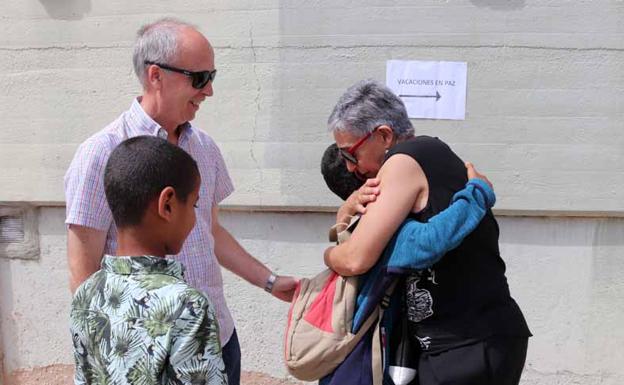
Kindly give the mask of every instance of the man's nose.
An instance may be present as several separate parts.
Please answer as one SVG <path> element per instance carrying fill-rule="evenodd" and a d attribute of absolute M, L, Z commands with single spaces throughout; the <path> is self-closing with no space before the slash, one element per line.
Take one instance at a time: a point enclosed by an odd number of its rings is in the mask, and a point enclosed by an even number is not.
<path fill-rule="evenodd" d="M 208 97 L 214 96 L 213 95 L 213 88 L 212 81 L 209 81 L 204 87 L 202 90 L 202 93 Z"/>

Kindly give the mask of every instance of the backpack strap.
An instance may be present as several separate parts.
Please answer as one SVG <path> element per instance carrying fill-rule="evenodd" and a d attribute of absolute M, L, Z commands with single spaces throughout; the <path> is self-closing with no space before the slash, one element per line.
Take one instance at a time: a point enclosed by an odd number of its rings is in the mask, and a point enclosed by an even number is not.
<path fill-rule="evenodd" d="M 339 244 L 347 240 L 350 236 L 360 218 L 359 214 L 346 216 L 347 222 L 343 222 L 337 223 L 332 226 L 329 231 L 329 242 L 336 242 Z"/>
<path fill-rule="evenodd" d="M 338 233 L 342 232 L 343 231 L 347 228 L 349 224 L 344 222 L 339 222 L 341 223 L 337 223 L 330 227 L 329 233 L 328 237 L 330 242 L 337 242 L 338 240 Z"/>
<path fill-rule="evenodd" d="M 380 304 L 378 306 L 379 309 L 377 321 L 374 326 L 375 328 L 373 336 L 371 358 L 372 374 L 373 380 L 372 385 L 382 385 L 383 380 L 384 360 L 384 349 L 385 341 L 382 341 L 381 330 L 381 324 L 385 310 L 389 307 L 392 294 L 399 279 L 395 278 L 386 290 Z M 383 339 L 387 338 L 385 335 Z"/>

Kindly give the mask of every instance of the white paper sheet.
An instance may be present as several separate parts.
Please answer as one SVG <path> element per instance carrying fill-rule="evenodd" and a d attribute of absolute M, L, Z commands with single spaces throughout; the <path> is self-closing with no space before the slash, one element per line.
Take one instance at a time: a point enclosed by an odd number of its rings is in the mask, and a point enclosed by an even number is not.
<path fill-rule="evenodd" d="M 413 61 L 391 60 L 387 62 L 386 77 L 386 85 L 391 89 L 401 98 L 405 105 L 410 118 L 465 120 L 467 62 L 426 61 Z"/>

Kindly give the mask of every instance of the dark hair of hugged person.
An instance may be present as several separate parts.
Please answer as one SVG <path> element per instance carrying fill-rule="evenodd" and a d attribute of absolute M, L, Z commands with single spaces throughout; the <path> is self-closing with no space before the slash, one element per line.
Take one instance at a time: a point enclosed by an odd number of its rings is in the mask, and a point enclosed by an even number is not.
<path fill-rule="evenodd" d="M 355 191 L 361 187 L 364 181 L 359 179 L 352 173 L 347 170 L 344 159 L 340 156 L 337 145 L 334 143 L 327 147 L 322 157 L 321 166 L 321 172 L 326 183 L 329 189 L 343 200 L 345 200 Z"/>

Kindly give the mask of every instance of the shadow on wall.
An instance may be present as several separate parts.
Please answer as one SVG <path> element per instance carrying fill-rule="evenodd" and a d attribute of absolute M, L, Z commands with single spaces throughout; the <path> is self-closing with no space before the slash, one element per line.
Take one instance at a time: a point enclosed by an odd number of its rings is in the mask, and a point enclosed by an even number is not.
<path fill-rule="evenodd" d="M 81 20 L 87 13 L 91 11 L 91 0 L 38 0 L 44 7 L 47 13 L 51 18 L 61 20 Z"/>
<path fill-rule="evenodd" d="M 471 3 L 478 7 L 485 7 L 490 8 L 496 10 L 504 10 L 519 9 L 525 7 L 526 0 L 471 0 Z"/>

